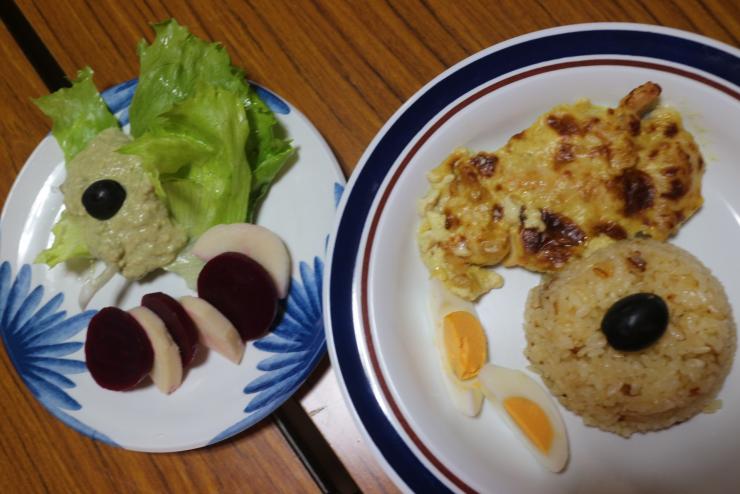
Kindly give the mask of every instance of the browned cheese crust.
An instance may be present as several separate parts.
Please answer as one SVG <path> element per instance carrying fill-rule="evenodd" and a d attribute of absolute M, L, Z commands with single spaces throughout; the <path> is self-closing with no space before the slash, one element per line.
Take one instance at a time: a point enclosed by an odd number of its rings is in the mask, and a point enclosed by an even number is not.
<path fill-rule="evenodd" d="M 596 106 L 585 99 L 569 105 L 559 105 L 539 117 L 531 127 L 513 136 L 504 147 L 494 152 L 471 152 L 465 149 L 457 149 L 440 165 L 429 173 L 430 191 L 420 204 L 422 219 L 418 237 L 422 258 L 433 276 L 441 280 L 454 293 L 471 300 L 502 284 L 501 278 L 487 268 L 501 263 L 540 272 L 558 271 L 570 259 L 616 240 L 640 236 L 666 240 L 702 205 L 701 185 L 704 163 L 697 144 L 683 127 L 679 113 L 669 108 L 653 109 L 662 90 L 656 83 L 648 82 L 631 91 L 615 109 Z"/>

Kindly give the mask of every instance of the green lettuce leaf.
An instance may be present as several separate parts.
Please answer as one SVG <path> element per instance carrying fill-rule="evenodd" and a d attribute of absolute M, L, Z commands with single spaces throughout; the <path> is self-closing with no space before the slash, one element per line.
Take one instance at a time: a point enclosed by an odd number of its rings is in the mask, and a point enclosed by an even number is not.
<path fill-rule="evenodd" d="M 150 176 L 160 197 L 166 201 L 178 224 L 182 221 L 192 236 L 219 222 L 233 222 L 251 220 L 258 204 L 295 150 L 289 141 L 277 135 L 278 122 L 274 114 L 247 82 L 242 70 L 233 66 L 225 49 L 217 43 L 209 43 L 196 37 L 173 19 L 153 26 L 157 37 L 151 45 L 143 41 L 139 45 L 141 71 L 137 88 L 129 113 L 134 144 L 126 147 L 127 151 L 145 158 Z M 187 100 L 195 98 L 194 92 L 209 86 L 232 94 L 242 102 L 249 130 L 243 149 L 250 172 L 248 180 L 240 184 L 228 184 L 231 189 L 242 187 L 237 201 L 232 203 L 232 210 L 245 205 L 239 217 L 216 214 L 206 206 L 209 200 L 223 201 L 225 197 L 217 197 L 218 187 L 209 188 L 215 195 L 209 197 L 205 190 L 194 194 L 203 184 L 189 181 L 193 179 L 193 168 L 183 171 L 187 163 L 217 162 L 210 150 L 217 140 L 208 135 L 208 115 L 202 112 L 198 126 L 184 116 L 188 107 L 181 107 Z M 199 195 L 201 209 L 186 208 L 184 203 Z M 182 119 L 189 128 L 185 129 L 172 118 Z M 217 112 L 211 112 L 212 118 L 222 118 Z M 247 176 L 247 172 L 240 172 L 235 178 Z M 222 176 L 223 169 L 214 175 Z M 210 122 L 214 127 L 219 122 Z"/>
<path fill-rule="evenodd" d="M 76 258 L 89 258 L 91 256 L 85 243 L 78 222 L 73 222 L 66 211 L 63 211 L 59 221 L 53 226 L 52 231 L 54 235 L 53 245 L 39 254 L 34 261 L 36 263 L 42 263 L 52 267 L 62 262 Z"/>
<path fill-rule="evenodd" d="M 197 279 L 202 269 L 205 265 L 205 261 L 188 252 L 191 249 L 185 249 L 184 253 L 182 253 L 171 263 L 163 268 L 166 270 L 174 273 L 180 276 L 185 281 L 187 286 L 194 291 L 197 292 Z"/>
<path fill-rule="evenodd" d="M 93 71 L 88 67 L 79 71 L 71 87 L 61 89 L 51 94 L 36 99 L 35 104 L 48 116 L 53 120 L 52 133 L 57 140 L 64 154 L 66 160 L 68 161 L 81 151 L 98 133 L 107 128 L 118 126 L 118 122 L 108 109 L 97 90 L 92 80 Z"/>
<path fill-rule="evenodd" d="M 251 171 L 246 158 L 245 147 L 249 130 L 247 118 L 240 95 L 224 89 L 201 83 L 194 90 L 192 96 L 176 104 L 168 111 L 152 119 L 146 133 L 120 149 L 120 153 L 137 155 L 142 159 L 144 167 L 177 224 L 185 228 L 192 239 L 214 225 L 244 221 L 249 202 L 251 177 Z"/>
<path fill-rule="evenodd" d="M 288 140 L 275 135 L 278 128 L 278 122 L 274 114 L 269 108 L 259 97 L 251 87 L 248 96 L 247 115 L 251 131 L 248 138 L 246 151 L 248 159 L 253 172 L 252 189 L 247 220 L 252 221 L 258 205 L 267 193 L 269 188 L 289 159 L 294 153 L 294 149 Z"/>
<path fill-rule="evenodd" d="M 173 105 L 190 97 L 197 86 L 206 83 L 232 92 L 245 103 L 247 96 L 248 86 L 242 70 L 233 66 L 225 49 L 219 43 L 209 43 L 194 36 L 185 28 L 172 19 L 153 26 L 156 36 L 154 42 L 150 45 L 143 39 L 139 44 L 140 72 L 138 85 L 129 112 L 132 136 L 139 137 L 147 131 L 156 117 L 170 109 Z"/>

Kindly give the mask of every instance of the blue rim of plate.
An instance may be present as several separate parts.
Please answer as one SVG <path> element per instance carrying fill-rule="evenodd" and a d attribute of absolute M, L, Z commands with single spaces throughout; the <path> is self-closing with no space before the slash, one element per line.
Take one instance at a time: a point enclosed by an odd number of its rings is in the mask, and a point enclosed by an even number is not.
<path fill-rule="evenodd" d="M 740 56 L 734 48 L 705 37 L 673 29 L 635 24 L 605 23 L 567 26 L 531 33 L 491 47 L 457 64 L 426 85 L 398 110 L 378 134 L 360 160 L 344 194 L 329 252 L 330 262 L 325 274 L 325 323 L 331 358 L 345 397 L 357 421 L 390 475 L 413 492 L 447 492 L 452 489 L 470 492 L 475 490 L 440 463 L 418 439 L 384 388 L 384 378 L 372 364 L 372 348 L 369 360 L 363 357 L 364 348 L 373 346 L 368 341 L 364 319 L 367 310 L 361 297 L 364 290 L 359 281 L 365 262 L 360 256 L 366 247 L 363 235 L 370 223 L 379 194 L 387 195 L 399 173 L 395 173 L 385 191 L 381 186 L 406 148 L 431 121 L 438 126 L 446 116 L 438 117 L 451 103 L 487 83 L 535 66 L 531 74 L 562 68 L 572 64 L 562 63 L 577 56 L 581 65 L 643 65 L 643 60 L 649 60 L 646 66 L 693 78 L 724 92 L 729 92 L 721 80 L 740 87 Z M 396 420 L 419 452 L 418 456 L 394 426 Z M 380 385 L 375 387 L 370 377 L 373 373 Z M 739 97 L 735 89 L 729 89 L 730 96 Z M 477 93 L 496 89 L 491 86 Z"/>
<path fill-rule="evenodd" d="M 29 264 L 16 267 L 15 274 L 9 262 L 0 262 L 0 338 L 17 372 L 35 398 L 56 418 L 84 435 L 113 446 L 122 446 L 104 434 L 69 414 L 84 407 L 65 391 L 77 387 L 72 375 L 87 372 L 84 362 L 69 357 L 84 344 L 69 340 L 83 330 L 96 311 L 90 310 L 68 316 L 61 308 L 65 294 L 51 292 L 46 286 L 34 284 Z M 299 275 L 292 278 L 283 316 L 267 335 L 251 343 L 267 355 L 255 365 L 263 374 L 245 384 L 242 391 L 247 399 L 243 417 L 211 438 L 206 438 L 196 444 L 163 450 L 167 452 L 186 450 L 218 443 L 255 425 L 289 399 L 305 381 L 325 354 L 326 344 L 322 313 L 323 276 L 324 266 L 322 251 L 312 259 L 300 260 L 298 267 Z M 138 81 L 133 79 L 108 88 L 100 95 L 123 127 L 129 123 L 128 112 Z M 279 116 L 293 112 L 307 121 L 306 117 L 276 94 L 261 86 L 251 82 L 260 98 Z M 344 189 L 340 167 L 331 155 L 338 177 L 333 186 L 333 203 L 336 208 Z M 42 303 L 45 293 L 52 298 Z M 160 450 L 143 449 L 152 453 Z M 327 144 L 326 151 L 331 153 Z"/>

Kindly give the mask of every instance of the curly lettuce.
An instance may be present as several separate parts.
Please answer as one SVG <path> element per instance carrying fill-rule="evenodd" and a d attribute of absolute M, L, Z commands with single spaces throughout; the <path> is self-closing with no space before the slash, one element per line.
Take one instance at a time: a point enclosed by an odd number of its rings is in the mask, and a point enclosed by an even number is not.
<path fill-rule="evenodd" d="M 36 263 L 46 264 L 51 267 L 71 259 L 92 257 L 89 250 L 83 239 L 83 235 L 78 222 L 73 221 L 72 217 L 65 211 L 63 211 L 59 220 L 52 228 L 54 239 L 52 246 L 44 250 L 38 254 L 34 261 Z"/>
<path fill-rule="evenodd" d="M 142 136 L 150 127 L 156 118 L 169 110 L 176 104 L 192 96 L 197 87 L 202 84 L 214 86 L 232 93 L 247 106 L 249 87 L 242 70 L 233 66 L 226 50 L 219 43 L 209 43 L 191 34 L 189 30 L 173 19 L 153 25 L 155 39 L 150 46 L 144 39 L 139 42 L 140 73 L 138 83 L 129 112 L 131 127 L 131 134 L 134 138 Z"/>
<path fill-rule="evenodd" d="M 118 126 L 118 121 L 105 104 L 93 82 L 93 72 L 91 68 L 87 67 L 78 72 L 77 77 L 72 83 L 71 87 L 61 89 L 51 94 L 38 98 L 34 102 L 43 112 L 53 120 L 52 133 L 61 147 L 67 161 L 71 159 L 83 149 L 98 134 L 105 129 Z"/>
<path fill-rule="evenodd" d="M 249 130 L 246 114 L 242 102 L 236 93 L 201 83 L 190 97 L 176 104 L 150 122 L 148 131 L 122 148 L 120 152 L 139 156 L 159 195 L 165 203 L 176 223 L 186 229 L 191 238 L 195 238 L 213 225 L 244 221 L 249 205 L 251 170 L 247 162 L 245 147 Z"/>
<path fill-rule="evenodd" d="M 277 135 L 278 123 L 274 114 L 248 83 L 242 70 L 232 65 L 229 56 L 221 45 L 204 41 L 196 37 L 173 19 L 154 26 L 156 37 L 152 44 L 140 42 L 141 76 L 129 113 L 134 141 L 122 151 L 141 157 L 159 194 L 167 203 L 177 223 L 185 227 L 193 238 L 215 224 L 241 222 L 253 219 L 258 204 L 295 151 L 289 141 Z"/>
<path fill-rule="evenodd" d="M 275 115 L 263 101 L 257 95 L 251 87 L 248 96 L 247 116 L 251 130 L 247 142 L 246 152 L 253 174 L 247 221 L 253 221 L 259 202 L 263 199 L 280 172 L 294 153 L 294 149 L 289 141 L 277 135 L 279 128 Z"/>

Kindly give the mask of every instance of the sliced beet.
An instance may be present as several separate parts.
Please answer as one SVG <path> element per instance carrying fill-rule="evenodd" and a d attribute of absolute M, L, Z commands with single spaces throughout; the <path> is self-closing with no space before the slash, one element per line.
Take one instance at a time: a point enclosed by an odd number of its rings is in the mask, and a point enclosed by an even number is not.
<path fill-rule="evenodd" d="M 91 320 L 88 328 L 85 346 L 86 365 L 93 378 L 101 387 L 112 390 L 121 391 L 133 388 L 152 370 L 154 355 L 152 346 L 145 331 L 136 320 L 127 312 L 114 307 L 108 307 L 99 311 Z"/>
<path fill-rule="evenodd" d="M 194 357 L 197 347 L 199 337 L 195 324 L 188 314 L 179 302 L 168 295 L 161 292 L 145 294 L 141 301 L 141 305 L 153 311 L 164 323 L 168 331 L 179 348 L 183 368 L 190 364 Z"/>
<path fill-rule="evenodd" d="M 205 264 L 198 278 L 198 295 L 217 309 L 236 327 L 243 341 L 255 339 L 264 335 L 269 329 L 277 314 L 278 297 L 275 285 L 270 275 L 260 264 L 244 254 L 232 252 L 228 252 L 216 256 Z"/>

